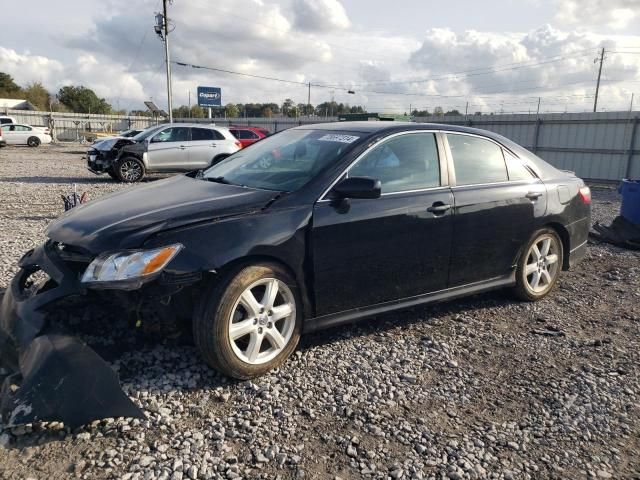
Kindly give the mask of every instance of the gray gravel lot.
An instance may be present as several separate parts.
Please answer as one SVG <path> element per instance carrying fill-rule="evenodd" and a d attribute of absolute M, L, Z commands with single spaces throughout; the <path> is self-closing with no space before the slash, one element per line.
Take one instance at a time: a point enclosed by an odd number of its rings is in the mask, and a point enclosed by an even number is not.
<path fill-rule="evenodd" d="M 590 244 L 585 261 L 573 271 L 564 273 L 556 292 L 537 304 L 519 303 L 502 291 L 458 301 L 381 316 L 305 337 L 295 355 L 278 371 L 250 382 L 233 382 L 204 367 L 192 346 L 175 344 L 145 345 L 114 362 L 127 393 L 147 412 L 146 421 L 106 420 L 72 433 L 56 423 L 0 431 L 0 478 L 15 478 L 229 479 L 238 478 L 439 478 L 450 479 L 475 478 L 521 479 L 550 478 L 640 478 L 640 384 L 639 380 L 640 284 L 640 254 L 607 245 Z M 0 289 L 5 287 L 15 270 L 15 263 L 26 250 L 44 240 L 45 226 L 62 212 L 61 194 L 69 193 L 72 181 L 92 198 L 126 187 L 85 171 L 81 157 L 83 146 L 47 146 L 36 149 L 11 147 L 0 150 Z M 613 190 L 594 189 L 594 219 L 607 224 L 618 213 L 619 199 Z"/>

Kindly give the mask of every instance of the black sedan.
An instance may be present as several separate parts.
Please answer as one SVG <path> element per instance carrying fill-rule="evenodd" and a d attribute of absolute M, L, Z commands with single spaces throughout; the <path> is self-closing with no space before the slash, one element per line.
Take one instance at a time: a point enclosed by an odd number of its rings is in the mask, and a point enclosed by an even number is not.
<path fill-rule="evenodd" d="M 72 210 L 49 227 L 47 243 L 27 253 L 2 303 L 0 345 L 4 367 L 22 374 L 23 386 L 12 400 L 13 422 L 33 420 L 35 414 L 14 413 L 30 397 L 24 386 L 43 385 L 30 376 L 47 376 L 50 384 L 61 378 L 81 389 L 88 376 L 58 368 L 23 371 L 30 365 L 47 365 L 48 356 L 59 360 L 75 354 L 64 368 L 82 370 L 85 360 L 93 362 L 91 378 L 101 378 L 95 353 L 72 338 L 46 333 L 47 313 L 71 298 L 129 304 L 130 308 L 164 310 L 170 317 L 190 322 L 195 343 L 205 363 L 239 380 L 259 376 L 282 364 L 293 351 L 303 333 L 397 309 L 508 287 L 522 300 L 539 301 L 553 289 L 561 270 L 567 270 L 584 256 L 590 219 L 590 190 L 572 173 L 558 170 L 506 138 L 482 130 L 444 125 L 390 122 L 356 122 L 302 126 L 271 136 L 237 153 L 209 169 L 127 189 Z M 104 398 L 95 409 L 87 396 L 81 413 L 62 420 L 77 424 L 102 416 L 131 413 L 128 409 L 104 410 Z M 35 419 L 61 418 L 48 410 Z M 55 389 L 59 404 L 64 404 L 62 389 Z M 45 281 L 31 280 L 43 270 Z"/>

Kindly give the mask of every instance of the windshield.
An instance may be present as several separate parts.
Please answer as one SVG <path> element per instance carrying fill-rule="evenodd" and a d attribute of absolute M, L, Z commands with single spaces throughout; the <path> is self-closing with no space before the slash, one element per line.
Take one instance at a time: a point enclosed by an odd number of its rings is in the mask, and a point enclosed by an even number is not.
<path fill-rule="evenodd" d="M 119 135 L 119 136 L 127 138 L 129 137 L 133 137 L 138 134 L 142 132 L 141 130 L 126 130 L 128 131 L 121 132 Z"/>
<path fill-rule="evenodd" d="M 295 191 L 303 186 L 329 165 L 341 156 L 361 138 L 361 133 L 316 130 L 292 129 L 270 136 L 235 154 L 205 171 L 203 177 L 206 179 L 245 186 L 253 188 L 281 191 Z"/>
<path fill-rule="evenodd" d="M 139 142 L 144 140 L 159 130 L 165 127 L 167 125 L 163 125 L 159 126 L 156 126 L 148 128 L 144 130 L 136 135 L 132 137 L 132 140 Z"/>

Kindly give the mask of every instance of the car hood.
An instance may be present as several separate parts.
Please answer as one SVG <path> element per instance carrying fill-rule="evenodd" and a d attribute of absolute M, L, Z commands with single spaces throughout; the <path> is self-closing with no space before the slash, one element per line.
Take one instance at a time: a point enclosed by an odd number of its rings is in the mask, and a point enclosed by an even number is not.
<path fill-rule="evenodd" d="M 49 226 L 47 234 L 52 240 L 81 248 L 95 254 L 114 250 L 140 247 L 149 236 L 159 231 L 204 221 L 211 221 L 231 216 L 247 214 L 260 210 L 276 197 L 278 192 L 254 189 L 217 183 L 182 175 L 167 179 L 133 186 L 70 210 Z"/>

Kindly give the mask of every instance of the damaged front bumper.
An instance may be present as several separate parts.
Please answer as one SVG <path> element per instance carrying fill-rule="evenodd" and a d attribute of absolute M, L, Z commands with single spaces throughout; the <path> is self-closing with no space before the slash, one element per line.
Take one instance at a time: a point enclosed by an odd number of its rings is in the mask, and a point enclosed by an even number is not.
<path fill-rule="evenodd" d="M 19 264 L 20 268 L 4 295 L 0 309 L 0 372 L 4 378 L 0 394 L 0 411 L 5 427 L 41 421 L 60 421 L 73 429 L 97 419 L 113 417 L 131 417 L 144 418 L 144 414 L 121 389 L 115 372 L 95 351 L 77 338 L 48 332 L 47 311 L 55 302 L 83 294 L 83 288 L 71 263 L 62 260 L 53 242 L 48 242 L 24 255 Z"/>
<path fill-rule="evenodd" d="M 96 174 L 100 174 L 105 173 L 111 170 L 117 157 L 117 151 L 113 150 L 107 151 L 103 151 L 95 149 L 87 151 L 86 157 L 88 170 Z"/>

